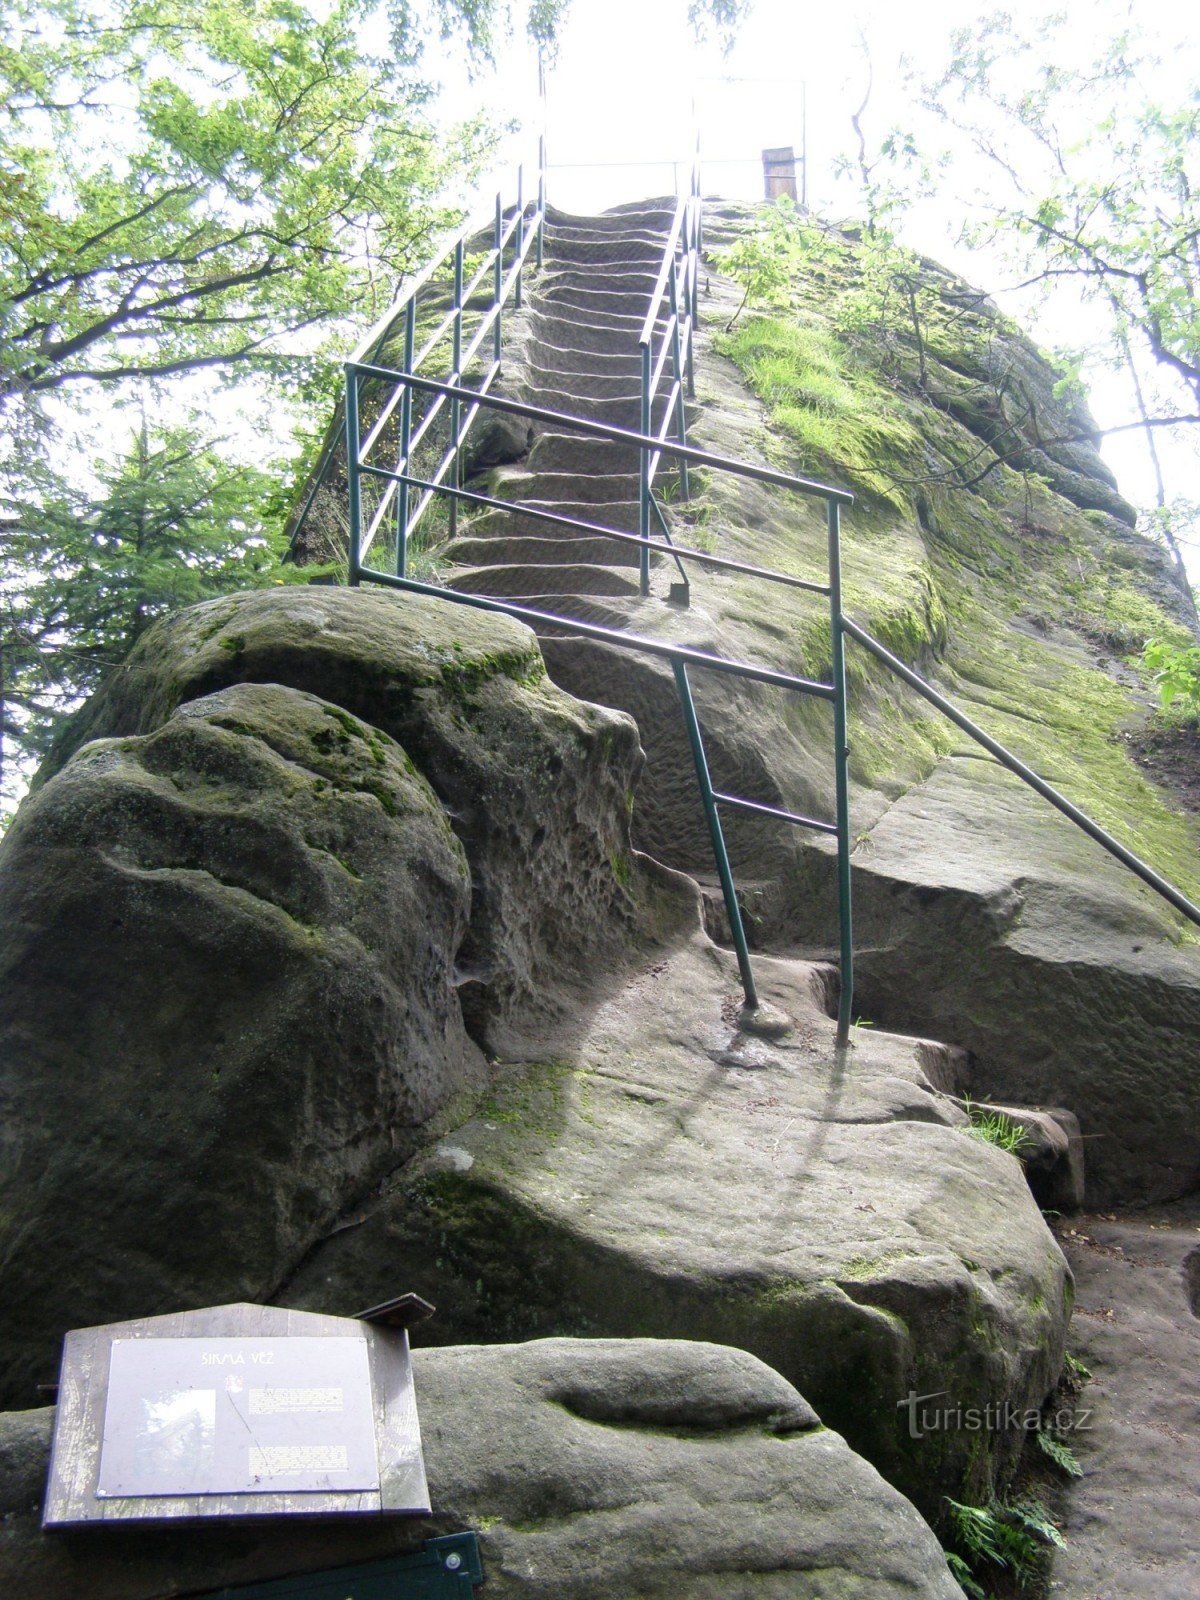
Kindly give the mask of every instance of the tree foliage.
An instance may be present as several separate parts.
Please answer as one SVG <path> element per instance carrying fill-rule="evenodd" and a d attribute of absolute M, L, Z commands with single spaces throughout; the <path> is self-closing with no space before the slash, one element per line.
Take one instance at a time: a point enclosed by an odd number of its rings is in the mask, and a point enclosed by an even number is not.
<path fill-rule="evenodd" d="M 966 172 L 962 152 L 969 152 L 974 218 L 966 233 L 973 244 L 998 242 L 1016 259 L 1028 285 L 1074 284 L 1095 316 L 1092 356 L 1098 347 L 1125 379 L 1157 482 L 1157 529 L 1183 569 L 1178 536 L 1182 513 L 1169 491 L 1158 441 L 1159 429 L 1200 424 L 1200 85 L 1175 82 L 1131 28 L 1102 41 L 1083 60 L 1061 14 L 1025 30 L 1002 12 L 955 34 L 948 65 L 924 87 L 925 103 L 956 130 L 957 168 Z"/>
<path fill-rule="evenodd" d="M 383 308 L 449 217 L 442 197 L 488 147 L 482 125 L 439 133 L 426 115 L 432 89 L 419 64 L 415 20 L 399 2 L 387 13 L 372 0 L 336 0 L 320 8 L 286 0 L 13 0 L 0 27 L 0 406 L 7 441 L 0 451 L 0 751 L 36 756 L 60 715 L 127 651 L 149 619 L 170 606 L 266 578 L 283 509 L 263 470 L 238 459 L 254 452 L 234 441 L 239 397 L 253 393 L 269 457 L 308 407 L 327 406 L 332 350 Z M 147 407 L 152 421 L 129 428 L 128 406 Z"/>
<path fill-rule="evenodd" d="M 0 636 L 4 644 L 0 708 L 7 737 L 23 748 L 42 749 L 63 715 L 120 661 L 154 619 L 168 611 L 238 588 L 280 580 L 276 476 L 254 466 L 229 464 L 218 441 L 201 442 L 190 427 L 152 427 L 144 412 L 130 434 L 128 451 L 114 460 L 102 453 L 66 481 L 42 462 L 31 467 L 24 490 L 0 526 Z"/>
<path fill-rule="evenodd" d="M 460 150 L 442 154 L 422 117 L 426 86 L 365 52 L 359 39 L 369 16 L 362 0 L 338 0 L 324 16 L 286 0 L 17 0 L 0 43 L 0 75 L 5 103 L 0 171 L 0 302 L 5 307 L 0 352 L 0 397 L 29 397 L 75 384 L 230 368 L 245 360 L 289 366 L 312 345 L 301 334 L 387 303 L 397 275 L 413 262 L 437 217 L 435 201 Z"/>

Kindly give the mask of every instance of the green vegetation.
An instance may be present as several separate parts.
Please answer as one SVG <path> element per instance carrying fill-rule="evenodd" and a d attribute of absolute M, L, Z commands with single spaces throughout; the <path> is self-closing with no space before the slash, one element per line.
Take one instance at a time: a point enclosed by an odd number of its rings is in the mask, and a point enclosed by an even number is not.
<path fill-rule="evenodd" d="M 800 472 L 815 476 L 834 462 L 855 490 L 904 514 L 911 510 L 910 496 L 897 484 L 897 476 L 909 476 L 922 444 L 916 429 L 898 410 L 882 385 L 858 368 L 828 327 L 758 316 L 718 340 L 718 347 L 733 360 L 767 404 L 772 419 L 800 448 L 797 463 Z"/>
<path fill-rule="evenodd" d="M 1176 644 L 1162 638 L 1152 638 L 1146 641 L 1142 654 L 1143 664 L 1152 675 L 1159 692 L 1161 708 L 1165 711 L 1174 705 L 1186 714 L 1200 715 L 1200 646 Z"/>
<path fill-rule="evenodd" d="M 1020 1153 L 1029 1142 L 1025 1131 L 1010 1117 L 985 1105 L 964 1098 L 963 1104 L 970 1121 L 970 1133 L 982 1141 L 1015 1155 Z"/>
<path fill-rule="evenodd" d="M 1039 1449 L 1065 1474 L 1072 1479 L 1083 1477 L 1083 1469 L 1076 1455 L 1065 1442 L 1043 1429 L 1038 1429 L 1036 1436 Z"/>
<path fill-rule="evenodd" d="M 1085 1363 L 1068 1351 L 1064 1356 L 1064 1381 L 1073 1393 L 1078 1393 L 1092 1378 L 1092 1373 Z"/>
<path fill-rule="evenodd" d="M 1009 1574 L 1020 1592 L 1030 1589 L 1044 1574 L 1047 1554 L 1051 1548 L 1065 1548 L 1065 1541 L 1041 1502 L 1024 1498 L 1010 1501 L 995 1500 L 981 1506 L 960 1503 L 947 1497 L 948 1522 L 955 1549 L 946 1556 L 957 1579 L 968 1578 L 970 1586 L 963 1582 L 965 1593 L 977 1597 L 987 1594 L 981 1581 L 1002 1572 Z"/>

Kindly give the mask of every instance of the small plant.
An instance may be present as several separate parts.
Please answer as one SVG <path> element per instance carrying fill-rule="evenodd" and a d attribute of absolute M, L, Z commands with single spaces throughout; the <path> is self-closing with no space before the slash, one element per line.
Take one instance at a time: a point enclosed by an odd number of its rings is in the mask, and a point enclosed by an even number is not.
<path fill-rule="evenodd" d="M 1039 1430 L 1036 1435 L 1039 1448 L 1058 1468 L 1068 1476 L 1075 1479 L 1083 1477 L 1083 1468 L 1072 1449 L 1060 1439 L 1045 1430 Z"/>
<path fill-rule="evenodd" d="M 1025 1499 L 1008 1502 L 994 1500 L 985 1506 L 971 1506 L 947 1498 L 950 1527 L 963 1559 L 978 1584 L 980 1569 L 995 1568 L 1010 1572 L 1019 1589 L 1025 1589 L 1042 1574 L 1047 1551 L 1052 1547 L 1065 1548 L 1065 1542 L 1041 1502 Z"/>
<path fill-rule="evenodd" d="M 1164 711 L 1177 701 L 1186 713 L 1194 715 L 1200 714 L 1200 646 L 1184 646 L 1174 645 L 1163 639 L 1151 638 L 1145 644 L 1142 654 L 1143 664 L 1151 673 L 1159 694 L 1161 707 Z"/>
<path fill-rule="evenodd" d="M 1092 1373 L 1082 1360 L 1067 1351 L 1064 1356 L 1063 1382 L 1075 1392 L 1080 1391 L 1092 1378 Z"/>
<path fill-rule="evenodd" d="M 1025 1130 L 1015 1121 L 1004 1113 L 972 1101 L 965 1096 L 962 1103 L 970 1121 L 969 1132 L 976 1138 L 1018 1156 L 1030 1142 Z"/>
<path fill-rule="evenodd" d="M 987 1592 L 974 1576 L 968 1563 L 957 1553 L 950 1551 L 942 1551 L 952 1576 L 969 1600 L 988 1600 Z"/>

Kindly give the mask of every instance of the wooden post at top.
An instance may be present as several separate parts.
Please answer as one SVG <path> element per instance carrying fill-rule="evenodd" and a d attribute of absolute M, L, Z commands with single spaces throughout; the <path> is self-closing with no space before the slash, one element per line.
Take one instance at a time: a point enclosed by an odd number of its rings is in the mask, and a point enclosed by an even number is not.
<path fill-rule="evenodd" d="M 792 146 L 762 150 L 765 195 L 768 200 L 772 200 L 785 195 L 795 202 L 798 198 L 795 151 Z"/>

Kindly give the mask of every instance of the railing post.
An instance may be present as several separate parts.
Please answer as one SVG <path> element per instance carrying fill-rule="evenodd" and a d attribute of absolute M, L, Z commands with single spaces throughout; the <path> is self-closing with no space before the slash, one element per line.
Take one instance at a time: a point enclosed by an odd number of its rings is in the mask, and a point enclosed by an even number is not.
<path fill-rule="evenodd" d="M 676 658 L 672 664 L 710 835 L 737 958 L 747 1011 L 757 1011 L 759 1003 L 744 927 L 726 847 L 685 663 Z"/>
<path fill-rule="evenodd" d="M 644 542 L 650 538 L 650 503 L 649 448 L 643 444 L 640 448 L 639 492 L 639 535 Z M 645 437 L 650 434 L 651 399 L 650 394 L 651 370 L 651 351 L 649 343 L 641 344 L 641 432 Z M 650 587 L 650 552 L 647 544 L 643 543 L 639 550 L 639 575 L 641 596 L 648 596 Z"/>
<path fill-rule="evenodd" d="M 357 587 L 360 582 L 361 558 L 361 494 L 359 464 L 360 441 L 358 381 L 357 370 L 351 362 L 345 365 L 345 410 L 346 460 L 349 524 L 348 553 L 348 584 Z"/>
<path fill-rule="evenodd" d="M 502 348 L 503 253 L 502 249 L 503 225 L 502 195 L 498 191 L 495 198 L 494 245 L 496 256 L 494 270 L 493 307 L 495 311 L 495 318 L 493 334 L 493 355 L 496 362 L 501 360 Z"/>
<path fill-rule="evenodd" d="M 456 387 L 461 386 L 462 312 L 463 288 L 463 243 L 460 237 L 454 248 L 453 285 L 454 317 L 452 331 L 452 375 L 450 382 Z M 452 454 L 450 465 L 450 488 L 456 491 L 461 485 L 460 442 L 461 403 L 457 397 L 451 397 L 449 425 Z M 456 495 L 450 494 L 448 519 L 450 540 L 457 536 L 458 510 L 459 503 Z"/>
<path fill-rule="evenodd" d="M 395 564 L 397 576 L 407 576 L 408 528 L 410 495 L 408 483 L 401 482 L 397 485 L 396 538 Z M 412 467 L 409 459 L 412 433 L 412 388 L 406 383 L 401 399 L 399 460 L 403 463 L 404 475 L 412 476 Z M 406 375 L 411 375 L 414 357 L 415 337 L 415 296 L 408 301 L 405 310 L 403 354 L 403 370 Z"/>
<path fill-rule="evenodd" d="M 840 511 L 837 501 L 828 500 L 827 515 L 834 730 L 834 756 L 837 841 L 837 864 L 840 949 L 840 993 L 837 1024 L 837 1046 L 843 1049 L 847 1044 L 853 1009 L 853 923 L 852 916 L 846 688 L 841 584 Z"/>
<path fill-rule="evenodd" d="M 544 134 L 539 136 L 538 149 L 538 214 L 536 256 L 536 263 L 539 270 L 543 268 L 544 250 L 544 232 L 546 205 L 546 173 L 545 138 Z"/>
<path fill-rule="evenodd" d="M 674 386 L 678 388 L 676 423 L 679 443 L 686 445 L 686 411 L 683 384 L 684 375 L 679 326 L 679 301 L 676 271 L 674 265 L 669 275 L 670 307 L 673 322 L 672 343 L 672 355 Z M 680 493 L 684 500 L 690 499 L 690 492 L 687 462 L 685 458 L 678 458 Z"/>
<path fill-rule="evenodd" d="M 524 205 L 523 166 L 518 166 L 517 179 L 517 223 L 515 236 L 517 267 L 514 301 L 515 308 L 520 309 L 522 305 L 522 281 L 523 263 L 522 259 L 524 240 Z"/>

